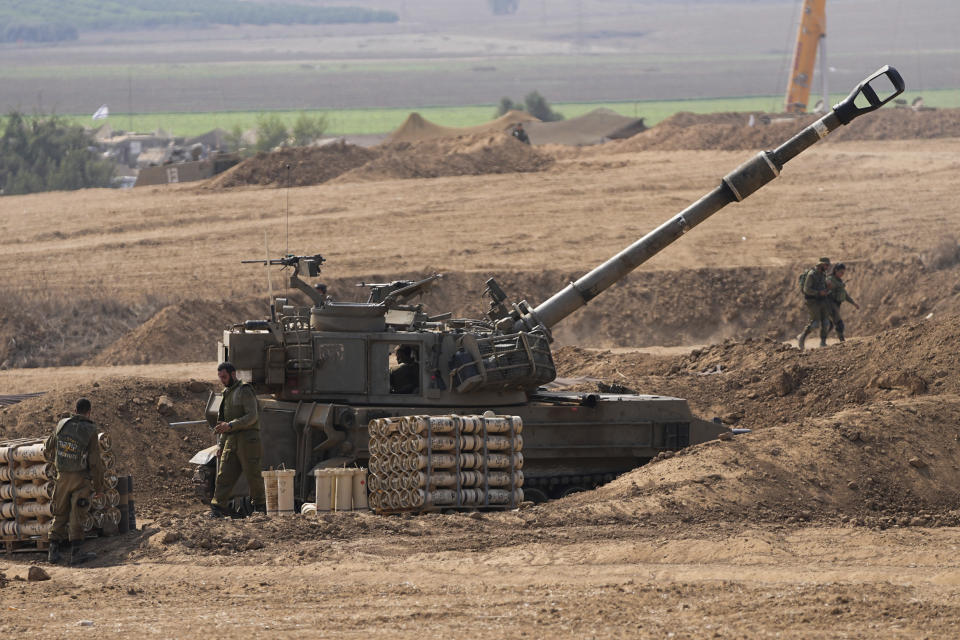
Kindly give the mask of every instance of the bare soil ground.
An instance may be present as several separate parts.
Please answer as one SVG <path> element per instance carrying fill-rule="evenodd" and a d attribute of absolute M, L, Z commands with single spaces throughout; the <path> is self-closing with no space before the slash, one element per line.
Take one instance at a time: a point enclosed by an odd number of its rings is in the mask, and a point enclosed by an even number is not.
<path fill-rule="evenodd" d="M 91 543 L 101 556 L 87 568 L 50 568 L 50 582 L 19 581 L 39 556 L 0 558 L 1 630 L 17 637 L 71 637 L 86 630 L 104 637 L 189 637 L 215 629 L 223 637 L 323 635 L 412 638 L 427 635 L 529 637 L 926 638 L 951 637 L 960 624 L 960 567 L 955 550 L 960 541 L 960 380 L 955 186 L 950 178 L 960 166 L 960 140 L 840 141 L 810 151 L 785 167 L 782 177 L 746 202 L 719 213 L 575 317 L 564 328 L 556 358 L 561 377 L 586 376 L 648 392 L 686 397 L 697 414 L 753 429 L 752 433 L 696 446 L 657 460 L 593 491 L 510 513 L 386 518 L 366 514 L 210 523 L 192 497 L 187 459 L 210 440 L 205 428 L 171 430 L 166 421 L 198 417 L 213 382 L 212 349 L 219 329 L 256 312 L 266 290 L 262 268 L 237 265 L 239 257 L 260 258 L 265 229 L 275 253 L 285 249 L 284 189 L 175 187 L 4 198 L 0 233 L 0 266 L 5 274 L 0 342 L 2 393 L 49 392 L 0 411 L 0 438 L 46 434 L 79 394 L 88 395 L 135 482 L 143 531 Z M 507 291 L 537 301 L 643 234 L 708 190 L 752 151 L 634 150 L 611 146 L 585 150 L 548 150 L 555 163 L 534 173 L 330 182 L 289 189 L 291 251 L 327 255 L 332 293 L 343 300 L 362 296 L 351 284 L 447 271 L 442 287 L 426 301 L 431 309 L 478 315 L 483 279 L 497 274 Z M 823 254 L 851 264 L 850 291 L 865 308 L 847 315 L 853 339 L 802 354 L 784 341 L 803 324 L 795 287 L 798 270 Z M 70 356 L 73 367 L 21 368 L 23 364 L 65 365 L 50 355 L 106 325 L 112 329 Z M 639 352 L 624 346 L 707 343 L 689 352 Z M 27 330 L 39 314 L 59 333 Z M 159 414 L 159 396 L 171 399 L 173 412 Z M 139 308 L 147 320 L 120 311 Z"/>

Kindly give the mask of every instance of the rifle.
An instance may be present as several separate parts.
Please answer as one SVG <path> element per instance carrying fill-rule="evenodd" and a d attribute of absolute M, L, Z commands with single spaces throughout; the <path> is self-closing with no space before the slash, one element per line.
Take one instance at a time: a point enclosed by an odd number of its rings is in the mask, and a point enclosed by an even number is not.
<path fill-rule="evenodd" d="M 168 423 L 168 426 L 173 428 L 185 426 L 200 425 L 207 425 L 209 428 L 209 422 L 206 420 L 195 420 L 191 421 L 187 421 L 175 422 Z"/>

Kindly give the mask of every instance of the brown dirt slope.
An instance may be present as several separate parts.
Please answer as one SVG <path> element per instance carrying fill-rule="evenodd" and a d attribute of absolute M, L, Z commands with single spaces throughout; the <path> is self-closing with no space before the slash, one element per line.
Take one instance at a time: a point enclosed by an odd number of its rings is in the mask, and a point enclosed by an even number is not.
<path fill-rule="evenodd" d="M 262 298 L 250 298 L 239 301 L 228 301 L 215 304 L 205 300 L 193 300 L 166 307 L 148 320 L 87 360 L 84 364 L 96 366 L 128 364 L 195 362 L 213 360 L 216 356 L 215 347 L 221 331 L 233 324 L 249 319 L 258 319 L 266 315 L 266 301 Z"/>
<path fill-rule="evenodd" d="M 908 324 L 866 340 L 800 354 L 794 347 L 770 341 L 727 342 L 679 358 L 588 352 L 573 347 L 560 350 L 557 359 L 561 375 L 588 375 L 625 384 L 642 391 L 689 397 L 694 411 L 709 418 L 702 408 L 720 405 L 741 412 L 740 424 L 753 427 L 754 433 L 698 446 L 635 471 L 594 492 L 535 509 L 538 524 L 549 526 L 573 522 L 598 525 L 639 520 L 692 521 L 731 516 L 744 521 L 766 521 L 792 517 L 800 519 L 840 519 L 878 526 L 897 524 L 955 524 L 960 472 L 952 462 L 960 452 L 960 364 L 954 356 L 960 346 L 960 317 Z M 0 411 L 0 438 L 36 436 L 49 432 L 79 394 L 92 397 L 96 419 L 112 436 L 118 453 L 137 480 L 139 502 L 153 514 L 164 508 L 195 505 L 187 460 L 210 441 L 205 426 L 175 432 L 166 421 L 200 418 L 209 384 L 107 379 L 33 398 Z M 160 394 L 173 401 L 173 412 L 162 416 L 156 407 Z"/>
<path fill-rule="evenodd" d="M 666 119 L 654 127 L 622 142 L 615 143 L 614 149 L 625 151 L 660 150 L 748 150 L 774 147 L 795 134 L 799 128 L 812 122 L 817 117 L 808 115 L 794 119 L 775 114 L 745 113 L 696 114 L 683 112 Z M 858 119 L 834 132 L 827 138 L 827 142 L 862 140 L 877 140 L 960 137 L 960 109 L 937 109 L 915 111 L 911 109 L 886 108 Z M 752 115 L 755 125 L 747 125 Z"/>
<path fill-rule="evenodd" d="M 369 149 L 340 142 L 320 147 L 296 148 L 258 154 L 198 187 L 203 190 L 229 188 L 253 185 L 279 187 L 289 186 L 304 186 L 324 183 L 336 179 L 344 181 L 415 178 L 543 171 L 553 165 L 553 156 L 539 152 L 501 132 L 486 132 L 455 136 L 433 136 L 387 143 Z"/>
<path fill-rule="evenodd" d="M 218 189 L 250 185 L 283 187 L 288 186 L 303 186 L 323 183 L 367 162 L 378 155 L 375 151 L 340 141 L 320 147 L 300 147 L 271 152 L 261 152 L 205 183 L 202 188 Z"/>
<path fill-rule="evenodd" d="M 558 344 L 576 344 L 593 347 L 702 344 L 726 339 L 767 338 L 784 340 L 795 335 L 806 321 L 795 290 L 800 266 L 777 269 L 690 269 L 667 274 L 655 272 L 633 275 L 555 327 Z M 149 320 L 129 330 L 100 351 L 85 350 L 85 365 L 108 365 L 192 362 L 214 359 L 213 347 L 222 329 L 245 320 L 265 318 L 267 314 L 266 295 L 234 301 L 190 300 L 166 307 Z M 960 290 L 955 285 L 960 269 L 955 264 L 943 269 L 926 268 L 921 261 L 907 263 L 867 262 L 849 266 L 850 291 L 863 307 L 860 311 L 844 308 L 849 337 L 867 335 L 927 316 L 960 311 Z M 453 312 L 456 317 L 480 317 L 485 306 L 481 296 L 488 273 L 447 273 L 422 300 L 429 313 Z M 513 299 L 541 302 L 581 274 L 546 270 L 539 272 L 508 272 L 496 274 L 499 282 Z M 398 274 L 374 273 L 362 278 L 324 278 L 336 299 L 365 299 L 354 285 L 359 280 L 387 282 Z M 431 273 L 426 270 L 405 276 L 418 277 Z"/>
<path fill-rule="evenodd" d="M 374 180 L 493 174 L 534 172 L 546 170 L 555 163 L 553 157 L 535 150 L 509 135 L 501 133 L 488 133 L 449 138 L 437 138 L 414 142 L 398 142 L 379 145 L 380 156 L 340 177 L 337 181 Z"/>
<path fill-rule="evenodd" d="M 960 521 L 957 507 L 960 472 L 956 466 L 960 417 L 960 397 L 951 395 L 882 402 L 864 407 L 846 409 L 825 418 L 803 420 L 724 440 L 701 444 L 628 473 L 593 492 L 578 494 L 543 508 L 538 522 L 565 526 L 574 523 L 607 524 L 672 520 L 690 523 L 720 520 L 790 522 L 823 519 L 875 526 L 956 526 Z"/>
<path fill-rule="evenodd" d="M 598 108 L 580 116 L 566 120 L 551 122 L 534 122 L 526 126 L 532 143 L 538 145 L 547 144 L 574 145 L 597 144 L 610 139 L 627 138 L 647 129 L 642 118 L 633 118 L 621 115 L 609 109 Z"/>
<path fill-rule="evenodd" d="M 70 415 L 78 397 L 85 396 L 91 400 L 93 420 L 111 436 L 120 472 L 134 475 L 135 500 L 141 513 L 147 515 L 171 506 L 188 506 L 196 503 L 189 460 L 194 453 L 214 443 L 211 432 L 204 425 L 179 428 L 170 428 L 167 422 L 202 419 L 208 392 L 214 387 L 205 381 L 191 381 L 175 383 L 138 379 L 107 378 L 90 382 L 81 386 L 54 391 L 7 408 L 0 408 L 0 439 L 45 436 L 51 432 L 60 418 Z M 173 410 L 165 414 L 158 412 L 157 401 L 162 395 L 172 402 Z"/>
<path fill-rule="evenodd" d="M 492 121 L 471 127 L 456 128 L 438 125 L 423 118 L 420 114 L 415 112 L 410 114 L 403 124 L 390 134 L 387 140 L 388 144 L 400 143 L 404 142 L 413 143 L 442 138 L 455 138 L 463 136 L 468 136 L 503 133 L 515 123 L 538 122 L 540 120 L 522 111 L 512 110 Z"/>
<path fill-rule="evenodd" d="M 688 398 L 695 412 L 706 417 L 720 416 L 727 422 L 756 429 L 787 423 L 802 417 L 826 417 L 848 408 L 927 395 L 960 395 L 960 364 L 954 354 L 960 349 L 960 315 L 948 314 L 918 321 L 859 340 L 801 352 L 795 346 L 771 339 L 738 341 L 730 340 L 678 357 L 661 357 L 645 354 L 617 354 L 566 347 L 557 352 L 558 376 L 586 376 L 628 385 L 643 393 L 656 393 Z"/>

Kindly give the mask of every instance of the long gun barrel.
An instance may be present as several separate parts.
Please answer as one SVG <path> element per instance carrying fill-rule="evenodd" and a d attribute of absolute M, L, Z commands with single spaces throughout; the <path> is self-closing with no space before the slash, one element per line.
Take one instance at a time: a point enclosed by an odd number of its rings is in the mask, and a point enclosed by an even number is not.
<path fill-rule="evenodd" d="M 858 84 L 845 99 L 833 107 L 832 111 L 807 127 L 772 151 L 763 151 L 727 175 L 716 188 L 651 232 L 522 316 L 515 324 L 515 330 L 532 330 L 540 326 L 548 330 L 696 226 L 731 202 L 741 201 L 778 176 L 783 165 L 836 129 L 863 114 L 876 110 L 903 92 L 904 82 L 898 71 L 891 66 L 884 66 Z"/>

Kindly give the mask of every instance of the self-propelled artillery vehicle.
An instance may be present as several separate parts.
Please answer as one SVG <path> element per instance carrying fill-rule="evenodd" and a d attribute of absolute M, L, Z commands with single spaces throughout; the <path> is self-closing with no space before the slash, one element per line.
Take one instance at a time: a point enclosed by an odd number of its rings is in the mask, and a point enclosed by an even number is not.
<path fill-rule="evenodd" d="M 322 255 L 294 256 L 258 261 L 291 269 L 288 285 L 309 297 L 310 306 L 294 306 L 286 298 L 274 298 L 269 319 L 245 321 L 223 332 L 218 359 L 231 361 L 260 395 L 260 423 L 264 468 L 296 468 L 295 492 L 299 500 L 307 500 L 314 482 L 308 473 L 315 468 L 368 462 L 368 424 L 373 419 L 408 415 L 481 414 L 486 411 L 523 417 L 524 491 L 527 499 L 542 500 L 593 487 L 646 462 L 657 454 L 713 439 L 728 427 L 693 416 L 685 400 L 665 396 L 551 391 L 543 388 L 557 376 L 550 348 L 553 327 L 725 205 L 741 201 L 778 176 L 784 164 L 835 129 L 895 98 L 905 88 L 899 73 L 886 66 L 863 81 L 831 111 L 774 150 L 763 151 L 724 177 L 717 187 L 653 231 L 540 304 L 512 303 L 493 278 L 485 283 L 489 306 L 483 319 L 460 319 L 446 313 L 432 315 L 416 299 L 440 277 L 369 285 L 369 299 L 364 302 L 336 302 L 303 279 L 320 275 Z M 211 447 L 194 458 L 209 489 L 216 457 Z M 214 422 L 220 399 L 214 394 L 207 408 L 207 420 Z"/>

